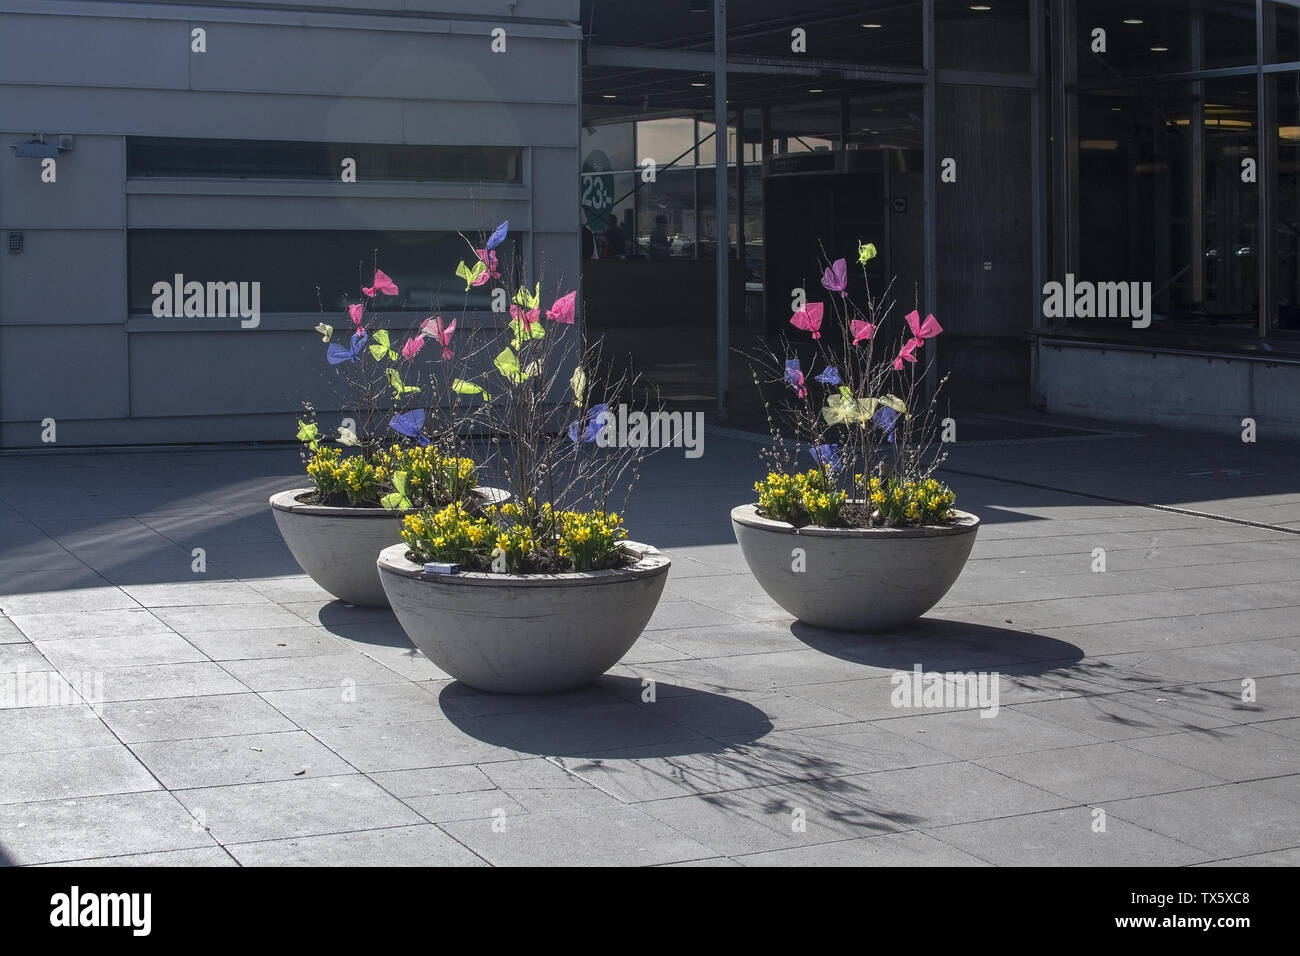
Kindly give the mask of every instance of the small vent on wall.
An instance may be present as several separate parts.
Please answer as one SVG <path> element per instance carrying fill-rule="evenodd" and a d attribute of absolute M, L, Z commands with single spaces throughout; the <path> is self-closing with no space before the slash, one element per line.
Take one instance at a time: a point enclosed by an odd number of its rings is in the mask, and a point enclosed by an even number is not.
<path fill-rule="evenodd" d="M 23 232 L 8 232 L 8 251 L 15 254 L 21 252 L 23 247 Z"/>

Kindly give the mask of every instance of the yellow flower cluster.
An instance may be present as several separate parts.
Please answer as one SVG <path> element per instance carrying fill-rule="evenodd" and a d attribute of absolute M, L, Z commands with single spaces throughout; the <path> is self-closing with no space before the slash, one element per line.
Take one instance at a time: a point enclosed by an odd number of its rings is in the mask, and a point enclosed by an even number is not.
<path fill-rule="evenodd" d="M 616 513 L 606 513 L 598 510 L 587 512 L 560 512 L 557 531 L 559 553 L 573 561 L 576 571 L 594 570 L 610 555 L 627 536 L 620 516 Z"/>
<path fill-rule="evenodd" d="M 438 511 L 427 509 L 404 518 L 402 540 L 419 560 L 451 562 L 500 571 L 524 571 L 544 550 L 555 553 L 571 562 L 574 571 L 594 570 L 603 566 L 626 535 L 620 516 L 614 513 L 555 511 L 546 503 L 535 508 L 536 528 L 525 519 L 525 509 L 514 501 L 490 509 L 475 515 L 454 503 Z"/>
<path fill-rule="evenodd" d="M 847 499 L 846 493 L 831 486 L 829 476 L 819 468 L 801 474 L 790 475 L 774 472 L 769 474 L 764 481 L 756 482 L 754 487 L 759 497 L 759 506 L 766 517 L 801 525 L 807 523 L 831 527 L 837 520 Z"/>
<path fill-rule="evenodd" d="M 953 491 L 933 478 L 915 479 L 903 479 L 893 475 L 883 479 L 873 475 L 866 482 L 864 488 L 867 499 L 874 507 L 874 517 L 879 523 L 890 526 L 919 525 L 939 523 L 950 519 L 956 496 Z"/>
<path fill-rule="evenodd" d="M 359 454 L 344 458 L 339 447 L 320 446 L 307 463 L 306 470 L 322 500 L 345 494 L 350 504 L 378 504 L 385 495 L 400 487 L 412 508 L 463 501 L 477 482 L 477 467 L 472 459 L 442 455 L 434 446 L 402 446 L 394 444 L 367 455 Z"/>

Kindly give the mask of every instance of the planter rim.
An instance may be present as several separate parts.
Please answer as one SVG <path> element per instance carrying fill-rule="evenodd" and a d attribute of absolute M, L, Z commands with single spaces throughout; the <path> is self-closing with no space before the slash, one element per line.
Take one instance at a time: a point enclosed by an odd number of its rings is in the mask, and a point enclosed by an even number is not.
<path fill-rule="evenodd" d="M 760 516 L 757 512 L 757 503 L 750 503 L 732 508 L 731 518 L 736 524 L 764 531 L 814 537 L 843 538 L 920 538 L 954 536 L 974 533 L 981 523 L 979 517 L 970 513 L 954 509 L 958 521 L 951 525 L 933 525 L 897 528 L 891 527 L 869 528 L 835 528 L 813 525 L 796 528 L 788 522 L 778 521 Z"/>
<path fill-rule="evenodd" d="M 371 518 L 382 517 L 401 518 L 417 512 L 422 509 L 388 509 L 381 507 L 333 506 L 307 504 L 297 500 L 298 496 L 314 492 L 316 488 L 308 486 L 286 490 L 272 495 L 269 499 L 270 506 L 275 510 L 301 515 L 326 516 L 340 518 Z M 472 490 L 489 504 L 504 502 L 509 496 L 509 492 L 489 486 L 480 486 Z"/>
<path fill-rule="evenodd" d="M 436 586 L 529 587 L 547 588 L 596 585 L 656 576 L 666 572 L 671 564 L 671 560 L 650 545 L 625 540 L 622 546 L 640 555 L 640 560 L 635 564 L 622 568 L 585 572 L 543 573 L 501 573 L 470 571 L 453 574 L 424 573 L 423 566 L 405 558 L 407 548 L 404 543 L 393 545 L 380 552 L 376 562 L 381 572 L 418 580 Z"/>

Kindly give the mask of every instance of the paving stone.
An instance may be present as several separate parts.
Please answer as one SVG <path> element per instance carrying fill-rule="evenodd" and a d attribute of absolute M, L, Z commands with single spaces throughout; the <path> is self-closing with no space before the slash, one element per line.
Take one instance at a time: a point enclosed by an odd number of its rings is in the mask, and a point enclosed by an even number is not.
<path fill-rule="evenodd" d="M 181 607 L 159 607 L 152 611 L 158 618 L 182 636 L 190 636 L 204 632 L 217 631 L 225 633 L 241 630 L 260 630 L 300 626 L 304 623 L 300 617 L 271 602 L 262 600 L 251 603 L 240 604 Z"/>
<path fill-rule="evenodd" d="M 126 747 L 115 741 L 112 745 L 70 750 L 51 750 L 0 755 L 0 805 L 161 789 L 161 785 Z"/>
<path fill-rule="evenodd" d="M 931 837 L 999 866 L 1097 866 L 1184 866 L 1206 861 L 1210 855 L 1203 850 L 1128 822 L 1114 809 L 1122 804 L 1113 804 L 1103 808 L 1107 813 L 1104 833 L 1094 830 L 1095 818 L 1091 807 L 1077 807 L 949 826 L 926 831 Z"/>
<path fill-rule="evenodd" d="M 1217 729 L 1188 731 L 1181 733 L 1125 741 L 1125 746 L 1155 756 L 1234 782 L 1246 781 L 1300 772 L 1300 742 L 1260 731 L 1250 726 L 1225 726 Z"/>
<path fill-rule="evenodd" d="M 1208 729 L 1230 725 L 1230 720 L 1181 705 L 1176 696 L 1161 689 L 1139 692 L 1081 697 L 1051 701 L 1033 702 L 1015 707 L 1016 711 L 1098 739 L 1107 740 L 1124 740 L 1198 729 Z"/>
<path fill-rule="evenodd" d="M 494 789 L 497 785 L 481 768 L 471 765 L 453 766 L 371 773 L 370 778 L 400 799 L 462 793 Z"/>
<path fill-rule="evenodd" d="M 1295 845 L 1297 841 L 1297 804 L 1270 793 L 1257 782 L 1219 786 L 1113 802 L 1106 808 L 1111 815 L 1204 850 L 1216 857 L 1236 857 Z"/>
<path fill-rule="evenodd" d="M 659 715 L 653 704 L 639 705 L 621 702 L 518 714 L 495 715 L 476 719 L 476 727 L 489 735 L 487 739 L 541 755 L 579 755 L 634 756 L 640 747 L 676 742 L 689 751 L 693 741 L 705 740 L 700 734 Z"/>
<path fill-rule="evenodd" d="M 456 866 L 486 866 L 482 860 L 436 826 L 423 824 L 251 843 L 238 843 L 226 847 L 243 866 L 353 866 L 361 867 Z"/>
<path fill-rule="evenodd" d="M 1056 749 L 1094 742 L 1095 738 L 1023 713 L 1018 709 L 1003 708 L 991 717 L 984 717 L 980 710 L 970 709 L 898 718 L 880 722 L 876 725 L 887 732 L 900 735 L 956 758 L 969 759 Z"/>
<path fill-rule="evenodd" d="M 1136 754 L 1129 748 L 1111 742 L 1027 754 L 989 758 L 980 761 L 981 765 L 1004 775 L 1068 798 L 1073 802 L 1096 805 L 1102 802 L 1221 784 L 1222 779 L 1146 754 Z"/>
<path fill-rule="evenodd" d="M 138 607 L 101 610 L 77 610 L 27 614 L 10 615 L 11 620 L 32 640 L 36 642 L 81 639 L 101 639 L 119 636 L 135 636 L 173 633 L 171 629 L 149 611 Z"/>
<path fill-rule="evenodd" d="M 106 581 L 89 571 L 85 576 L 77 575 L 88 583 L 80 585 L 69 584 L 56 590 L 49 589 L 51 583 L 48 579 L 42 583 L 44 590 L 0 594 L 0 611 L 11 617 L 54 614 L 72 615 L 76 612 L 94 611 L 110 609 L 139 609 L 137 602 L 119 588 L 108 586 Z M 0 589 L 12 587 L 11 583 L 0 581 Z"/>
<path fill-rule="evenodd" d="M 505 830 L 493 831 L 491 819 L 444 823 L 441 828 L 493 865 L 512 866 L 596 865 L 604 866 L 651 865 L 711 857 L 718 854 L 695 840 L 631 807 L 614 807 L 525 814 L 507 819 Z"/>
<path fill-rule="evenodd" d="M 0 805 L 0 841 L 10 859 L 17 864 L 30 864 L 214 846 L 214 842 L 172 794 L 157 791 L 5 805 Z"/>
<path fill-rule="evenodd" d="M 203 661 L 193 663 L 161 664 L 115 667 L 103 671 L 101 701 L 149 700 L 154 699 L 218 695 L 248 692 L 249 688 L 214 663 Z"/>
<path fill-rule="evenodd" d="M 254 693 L 106 703 L 101 716 L 119 738 L 127 743 L 166 740 L 185 740 L 193 738 L 230 736 L 254 733 L 269 733 L 298 729 L 292 722 Z"/>
<path fill-rule="evenodd" d="M 117 739 L 92 709 L 87 706 L 0 708 L 0 754 L 16 754 L 45 751 L 71 750 L 117 744 Z"/>
<path fill-rule="evenodd" d="M 40 641 L 38 646 L 44 656 L 62 672 L 79 671 L 96 671 L 108 668 L 200 662 L 206 660 L 206 656 L 183 638 L 173 633 L 145 633 L 134 635 L 120 635 L 111 637 Z"/>
<path fill-rule="evenodd" d="M 130 584 L 123 585 L 120 589 L 143 608 L 202 607 L 219 605 L 267 603 L 269 599 L 245 583 L 231 580 L 204 580 L 200 574 L 193 574 L 193 582 L 177 582 Z"/>
<path fill-rule="evenodd" d="M 360 653 L 349 651 L 340 646 L 339 653 L 286 658 L 271 658 L 225 661 L 222 667 L 249 688 L 257 692 L 332 688 L 337 690 L 356 685 L 404 683 L 404 679 L 397 673 Z"/>
<path fill-rule="evenodd" d="M 214 661 L 248 660 L 278 658 L 298 658 L 319 655 L 331 655 L 341 653 L 340 642 L 319 628 L 301 625 L 294 627 L 250 630 L 193 632 L 187 640 Z"/>
<path fill-rule="evenodd" d="M 218 847 L 203 848 L 101 857 L 84 860 L 73 860 L 40 865 L 50 867 L 181 867 L 185 868 L 206 867 L 235 867 L 239 865 L 224 848 Z"/>
<path fill-rule="evenodd" d="M 346 775 L 184 790 L 176 793 L 177 799 L 209 828 L 213 837 L 223 845 L 399 826 L 424 822 L 421 817 L 363 775 Z"/>
<path fill-rule="evenodd" d="M 307 733 L 298 730 L 190 739 L 132 743 L 131 749 L 139 759 L 169 790 L 177 790 L 353 773 L 352 767 Z"/>
<path fill-rule="evenodd" d="M 852 867 L 915 866 L 989 866 L 987 862 L 946 844 L 931 836 L 915 831 L 908 831 L 833 843 L 748 854 L 737 857 L 735 861 L 746 866 Z"/>
<path fill-rule="evenodd" d="M 363 724 L 344 727 L 324 727 L 313 730 L 313 735 L 350 764 L 365 773 L 450 766 L 519 758 L 519 751 L 482 739 L 480 724 L 486 718 L 462 718 L 454 724 L 443 718 L 383 725 Z"/>
<path fill-rule="evenodd" d="M 394 684 L 336 685 L 332 687 L 284 691 L 269 691 L 262 694 L 264 699 L 302 727 L 313 730 L 323 728 L 396 723 L 431 719 L 442 715 L 434 695 L 421 685 L 403 682 Z"/>

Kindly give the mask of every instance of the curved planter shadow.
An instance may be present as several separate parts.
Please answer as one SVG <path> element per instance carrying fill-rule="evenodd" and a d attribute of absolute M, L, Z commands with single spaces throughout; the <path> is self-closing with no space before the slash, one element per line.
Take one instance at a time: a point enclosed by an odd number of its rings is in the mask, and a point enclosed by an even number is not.
<path fill-rule="evenodd" d="M 664 683 L 656 684 L 656 702 L 642 702 L 642 680 L 606 674 L 595 683 L 571 692 L 530 695 L 502 695 L 477 691 L 455 680 L 441 690 L 437 699 L 446 718 L 469 736 L 489 744 L 539 756 L 577 758 L 585 760 L 669 758 L 722 753 L 765 736 L 773 727 L 765 714 L 752 704 L 722 695 Z M 748 730 L 723 741 L 706 735 L 710 724 Z"/>

